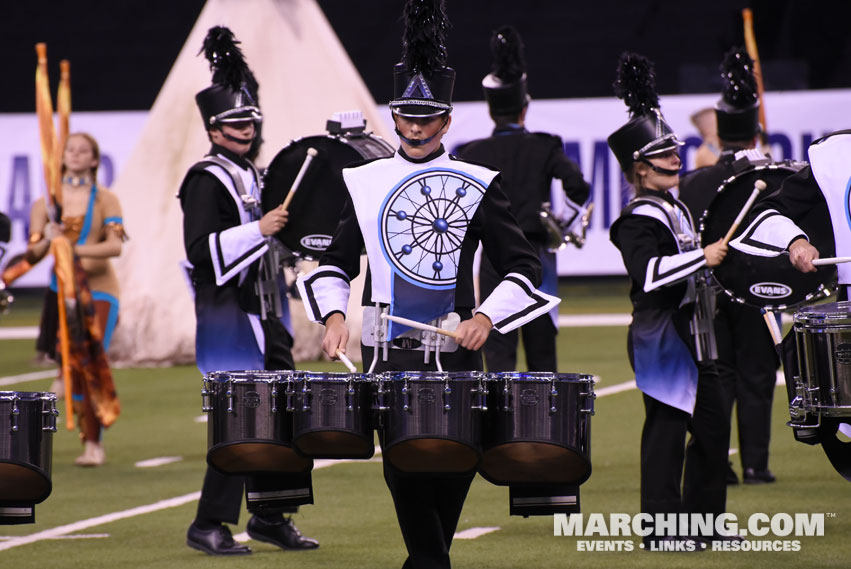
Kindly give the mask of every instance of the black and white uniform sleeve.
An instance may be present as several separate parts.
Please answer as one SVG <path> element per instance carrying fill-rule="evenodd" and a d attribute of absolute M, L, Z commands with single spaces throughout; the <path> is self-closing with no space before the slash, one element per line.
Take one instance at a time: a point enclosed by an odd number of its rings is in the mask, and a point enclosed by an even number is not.
<path fill-rule="evenodd" d="M 481 223 L 481 240 L 484 252 L 499 275 L 505 275 L 494 290 L 474 312 L 480 312 L 488 316 L 497 332 L 505 333 L 515 329 L 548 312 L 560 302 L 559 298 L 544 293 L 536 288 L 541 283 L 541 266 L 534 249 L 525 238 L 510 209 L 508 199 L 500 185 L 500 178 L 496 177 L 492 182 L 480 207 Z"/>
<path fill-rule="evenodd" d="M 196 173 L 187 180 L 182 190 L 182 205 L 184 213 L 184 237 L 188 259 L 195 269 L 199 268 L 205 273 L 211 270 L 217 286 L 221 286 L 237 276 L 242 280 L 249 266 L 267 251 L 268 244 L 260 232 L 258 221 L 251 221 L 247 212 L 238 205 L 239 199 L 230 177 L 219 166 L 209 166 L 204 171 Z"/>
<path fill-rule="evenodd" d="M 619 220 L 617 231 L 617 244 L 621 251 L 628 274 L 635 283 L 643 283 L 643 292 L 649 292 L 664 286 L 669 286 L 689 277 L 707 263 L 702 248 L 684 252 L 680 252 L 663 212 L 653 205 L 639 205 L 628 215 Z"/>

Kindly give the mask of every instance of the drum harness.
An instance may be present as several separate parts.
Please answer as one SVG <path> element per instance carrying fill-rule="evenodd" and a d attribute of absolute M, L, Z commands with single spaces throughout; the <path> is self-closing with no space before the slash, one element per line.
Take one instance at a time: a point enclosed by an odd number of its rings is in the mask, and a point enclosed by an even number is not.
<path fill-rule="evenodd" d="M 713 285 L 710 272 L 706 269 L 702 269 L 695 275 L 688 278 L 688 291 L 685 298 L 694 298 L 695 307 L 690 326 L 690 330 L 694 338 L 697 361 L 702 362 L 714 361 L 718 359 L 714 322 L 714 317 L 716 309 L 716 289 Z M 681 220 L 685 216 L 693 226 L 690 214 L 687 209 L 682 209 L 685 215 L 678 215 L 677 208 L 666 200 L 652 195 L 646 195 L 635 198 L 632 203 L 649 203 L 661 209 L 667 216 L 670 228 L 676 238 L 680 251 L 687 252 L 698 248 L 698 244 L 693 236 L 685 232 Z"/>
<path fill-rule="evenodd" d="M 283 317 L 283 310 L 281 296 L 277 280 L 277 273 L 282 265 L 281 261 L 283 252 L 277 241 L 270 237 L 266 237 L 267 250 L 261 258 L 255 289 L 260 299 L 261 319 L 279 318 Z M 230 176 L 246 210 L 254 217 L 258 219 L 263 215 L 260 202 L 253 196 L 247 192 L 240 175 L 232 163 L 215 155 L 207 155 L 204 161 L 212 163 L 224 169 Z M 263 188 L 262 177 L 254 164 L 247 161 L 257 180 L 259 193 Z"/>
<path fill-rule="evenodd" d="M 371 317 L 373 322 L 371 327 L 364 325 L 362 329 L 362 341 L 364 345 L 376 348 L 368 372 L 372 374 L 378 361 L 378 350 L 381 350 L 381 360 L 387 362 L 389 354 L 389 349 L 399 349 L 420 350 L 424 352 L 424 364 L 430 364 L 430 352 L 434 352 L 435 364 L 439 372 L 444 371 L 440 359 L 441 352 L 455 352 L 459 345 L 452 339 L 434 332 L 415 330 L 409 330 L 392 340 L 388 340 L 388 321 L 380 316 L 388 313 L 390 306 L 377 302 L 375 306 L 366 306 L 363 310 L 363 320 L 365 324 Z M 427 323 L 438 328 L 443 328 L 446 321 L 451 320 L 454 313 L 449 313 Z"/>

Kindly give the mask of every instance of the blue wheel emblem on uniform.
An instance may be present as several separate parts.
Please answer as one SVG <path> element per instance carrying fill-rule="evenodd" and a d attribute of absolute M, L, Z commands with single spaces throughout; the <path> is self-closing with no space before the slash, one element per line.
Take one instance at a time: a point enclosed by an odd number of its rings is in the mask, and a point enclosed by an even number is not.
<path fill-rule="evenodd" d="M 390 263 L 403 278 L 420 286 L 439 288 L 454 285 L 457 275 L 460 253 L 465 234 L 473 216 L 487 188 L 479 181 L 462 172 L 443 169 L 421 171 L 405 180 L 394 189 L 385 201 L 380 217 L 380 227 L 383 249 Z"/>

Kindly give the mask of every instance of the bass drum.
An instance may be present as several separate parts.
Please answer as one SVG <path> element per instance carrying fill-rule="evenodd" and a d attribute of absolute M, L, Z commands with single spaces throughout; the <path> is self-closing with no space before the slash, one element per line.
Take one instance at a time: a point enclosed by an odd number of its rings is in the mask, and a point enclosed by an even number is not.
<path fill-rule="evenodd" d="M 310 163 L 288 208 L 290 215 L 287 225 L 276 235 L 277 239 L 295 255 L 308 260 L 318 259 L 328 246 L 338 224 L 347 193 L 341 170 L 351 163 L 367 159 L 390 157 L 394 152 L 394 148 L 378 136 L 367 133 L 361 134 L 312 136 L 293 141 L 275 156 L 265 174 L 261 201 L 263 211 L 267 212 L 282 204 L 289 192 L 307 156 L 308 149 L 313 148 L 318 152 Z"/>
<path fill-rule="evenodd" d="M 814 273 L 802 273 L 793 267 L 786 253 L 771 258 L 747 254 L 730 247 L 722 264 L 710 269 L 714 278 L 727 295 L 738 302 L 770 310 L 780 310 L 814 300 L 831 294 L 827 288 L 835 279 L 835 268 L 823 267 Z M 752 213 L 760 202 L 779 189 L 784 179 L 801 170 L 807 164 L 799 162 L 784 162 L 753 167 L 728 178 L 718 188 L 716 194 L 701 217 L 698 225 L 702 247 L 713 243 L 724 237 L 752 193 L 757 180 L 765 181 L 767 187 L 761 192 L 751 211 Z M 805 231 L 813 244 L 825 257 L 833 254 L 834 246 L 829 216 L 826 209 L 814 208 L 804 219 L 796 219 L 795 223 Z M 733 240 L 746 230 L 755 215 L 749 212 L 733 236 Z"/>

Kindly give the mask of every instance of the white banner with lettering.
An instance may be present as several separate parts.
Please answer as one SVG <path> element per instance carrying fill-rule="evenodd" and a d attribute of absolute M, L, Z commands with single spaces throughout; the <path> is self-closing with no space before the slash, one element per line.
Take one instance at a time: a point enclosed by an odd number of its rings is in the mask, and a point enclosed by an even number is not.
<path fill-rule="evenodd" d="M 579 163 L 586 179 L 591 185 L 595 207 L 585 246 L 580 251 L 570 246 L 559 254 L 559 275 L 616 275 L 625 273 L 619 253 L 609 241 L 608 230 L 630 196 L 616 160 L 607 147 L 606 137 L 627 120 L 626 106 L 614 97 L 602 99 L 532 100 L 527 117 L 527 129 L 557 134 L 563 139 L 566 153 Z M 851 90 L 769 93 L 765 101 L 772 156 L 777 160 L 790 159 L 804 160 L 806 149 L 811 141 L 827 133 L 851 126 Z M 43 194 L 43 178 L 35 114 L 0 114 L 0 131 L 8 134 L 0 140 L 0 209 L 13 219 L 10 255 L 25 250 L 30 203 Z M 147 116 L 146 112 L 74 113 L 71 130 L 89 132 L 99 141 L 103 157 L 99 176 L 102 184 L 110 186 L 130 153 Z M 687 169 L 694 166 L 694 154 L 701 141 L 689 118 L 693 112 L 716 103 L 718 95 L 661 96 L 663 113 L 672 127 L 687 144 L 681 149 Z M 444 141 L 450 151 L 464 142 L 489 135 L 493 127 L 484 102 L 456 103 L 451 128 Z M 43 263 L 17 282 L 16 286 L 45 286 L 48 279 L 48 265 Z M 316 132 L 304 132 L 305 136 L 323 133 L 324 125 L 317 125 Z M 151 191 L 174 191 L 174 188 L 151 188 Z M 392 128 L 388 111 L 383 107 L 385 119 Z"/>

